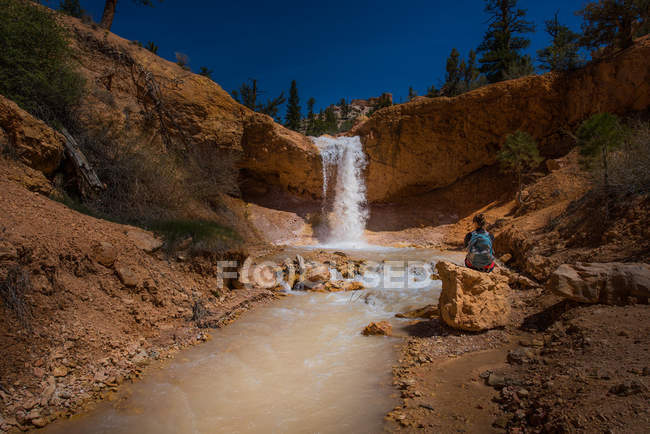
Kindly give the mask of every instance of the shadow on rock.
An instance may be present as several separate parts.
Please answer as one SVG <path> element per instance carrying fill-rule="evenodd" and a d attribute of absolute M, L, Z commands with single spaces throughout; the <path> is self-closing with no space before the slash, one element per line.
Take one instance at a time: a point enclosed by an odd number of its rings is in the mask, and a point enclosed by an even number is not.
<path fill-rule="evenodd" d="M 561 317 L 565 313 L 581 305 L 579 303 L 568 300 L 563 300 L 552 305 L 541 311 L 525 318 L 520 328 L 523 330 L 545 331 Z"/>

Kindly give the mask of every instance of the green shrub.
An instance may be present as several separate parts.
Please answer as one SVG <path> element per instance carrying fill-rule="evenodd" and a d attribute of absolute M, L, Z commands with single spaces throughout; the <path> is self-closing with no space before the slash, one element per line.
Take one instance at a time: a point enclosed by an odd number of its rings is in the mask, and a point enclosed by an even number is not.
<path fill-rule="evenodd" d="M 54 13 L 50 10 L 34 3 L 21 0 L 0 0 L 0 94 L 14 101 L 27 111 L 51 124 L 66 123 L 72 109 L 78 102 L 83 90 L 83 79 L 73 68 L 71 60 L 71 50 L 68 44 L 66 31 L 56 20 Z"/>
<path fill-rule="evenodd" d="M 608 169 L 608 180 L 609 188 L 613 189 L 617 192 L 637 194 L 635 193 L 647 194 L 650 190 L 650 122 L 646 121 L 632 121 L 626 129 L 625 140 L 620 147 L 609 154 Z M 595 174 L 600 178 L 598 175 L 598 169 Z"/>
<path fill-rule="evenodd" d="M 221 252 L 227 250 L 234 245 L 238 245 L 242 242 L 240 236 L 233 230 L 214 222 L 205 220 L 172 220 L 149 222 L 150 229 L 156 232 L 164 237 L 168 249 L 173 250 L 177 248 L 179 244 L 191 237 L 191 249 L 193 253 L 212 252 Z"/>
<path fill-rule="evenodd" d="M 603 182 L 606 189 L 609 185 L 609 167 L 610 153 L 622 146 L 626 139 L 627 133 L 626 129 L 622 126 L 617 116 L 607 113 L 600 113 L 592 116 L 582 123 L 577 132 L 577 143 L 579 147 L 583 165 L 588 169 L 595 170 L 602 169 Z"/>
<path fill-rule="evenodd" d="M 516 175 L 518 186 L 518 193 L 517 197 L 520 204 L 521 203 L 522 177 L 528 171 L 538 166 L 543 159 L 539 154 L 538 148 L 536 142 L 527 132 L 518 131 L 507 136 L 504 144 L 498 153 L 497 158 L 503 171 L 512 173 Z"/>

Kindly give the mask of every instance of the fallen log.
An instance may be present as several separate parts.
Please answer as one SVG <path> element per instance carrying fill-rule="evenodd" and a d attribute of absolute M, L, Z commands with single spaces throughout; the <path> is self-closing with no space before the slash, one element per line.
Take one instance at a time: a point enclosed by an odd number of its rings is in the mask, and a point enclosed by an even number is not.
<path fill-rule="evenodd" d="M 97 174 L 92 167 L 85 156 L 82 152 L 73 136 L 64 128 L 61 131 L 65 138 L 64 155 L 74 166 L 79 182 L 79 189 L 82 195 L 87 197 L 106 188 L 106 187 L 100 180 Z"/>

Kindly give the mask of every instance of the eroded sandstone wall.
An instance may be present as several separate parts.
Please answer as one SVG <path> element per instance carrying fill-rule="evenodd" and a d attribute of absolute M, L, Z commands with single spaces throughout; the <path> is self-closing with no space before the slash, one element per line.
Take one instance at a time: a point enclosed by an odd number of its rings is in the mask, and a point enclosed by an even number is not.
<path fill-rule="evenodd" d="M 86 79 L 87 90 L 79 115 L 81 126 L 96 134 L 107 130 L 127 146 L 142 146 L 154 152 L 177 152 L 189 160 L 193 158 L 203 163 L 212 158 L 230 158 L 235 160 L 237 167 L 248 170 L 265 183 L 281 187 L 297 195 L 310 198 L 319 197 L 322 191 L 320 158 L 317 150 L 310 140 L 277 124 L 268 116 L 252 111 L 233 100 L 230 95 L 215 82 L 206 77 L 192 73 L 152 53 L 136 44 L 111 33 L 85 25 L 72 18 L 64 17 L 65 24 L 71 29 L 81 72 Z M 186 176 L 202 176 L 192 172 L 191 164 L 179 164 L 178 170 Z"/>
<path fill-rule="evenodd" d="M 650 38 L 646 37 L 637 41 L 635 45 L 610 59 L 592 64 L 581 70 L 565 73 L 552 73 L 493 84 L 453 98 L 419 98 L 412 102 L 382 109 L 350 133 L 360 135 L 369 158 L 367 174 L 368 197 L 370 201 L 389 201 L 401 196 L 416 194 L 447 186 L 469 174 L 496 162 L 496 154 L 506 135 L 517 130 L 527 131 L 538 140 L 545 155 L 556 157 L 566 151 L 571 139 L 566 135 L 565 130 L 573 130 L 580 121 L 591 114 L 602 112 L 624 113 L 647 109 L 650 105 Z"/>

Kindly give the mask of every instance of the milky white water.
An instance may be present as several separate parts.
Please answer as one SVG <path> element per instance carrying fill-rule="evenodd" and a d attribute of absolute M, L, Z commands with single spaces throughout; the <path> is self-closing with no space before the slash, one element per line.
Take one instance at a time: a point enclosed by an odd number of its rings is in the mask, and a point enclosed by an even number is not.
<path fill-rule="evenodd" d="M 365 154 L 359 137 L 318 137 L 313 139 L 321 154 L 323 170 L 323 210 L 328 216 L 328 222 L 329 230 L 325 246 L 336 248 L 360 248 L 366 245 L 363 235 L 368 214 L 366 206 L 365 187 L 363 176 L 363 171 L 367 163 Z M 330 178 L 332 173 L 336 173 L 336 181 L 334 185 L 333 199 L 331 209 L 328 208 L 331 185 Z"/>
<path fill-rule="evenodd" d="M 362 291 L 329 294 L 296 292 L 291 296 L 268 305 L 258 307 L 227 327 L 213 331 L 211 341 L 183 352 L 168 367 L 148 373 L 144 381 L 128 386 L 132 396 L 119 404 L 105 402 L 89 415 L 52 425 L 46 431 L 60 433 L 247 433 L 267 432 L 372 433 L 383 431 L 383 417 L 396 403 L 391 382 L 391 366 L 396 363 L 395 347 L 399 338 L 365 337 L 359 333 L 370 321 L 390 320 L 398 330 L 406 321 L 394 318 L 394 313 L 436 302 L 441 282 L 429 280 L 430 264 L 440 258 L 435 252 L 422 250 L 412 251 L 391 251 L 385 253 L 367 252 L 366 257 L 378 262 L 370 268 L 377 273 L 366 275 L 367 283 L 372 286 L 373 276 L 388 277 L 393 283 L 379 283 L 375 288 Z M 412 267 L 410 275 L 400 279 L 401 268 L 389 261 L 398 259 L 426 260 L 423 270 Z"/>

